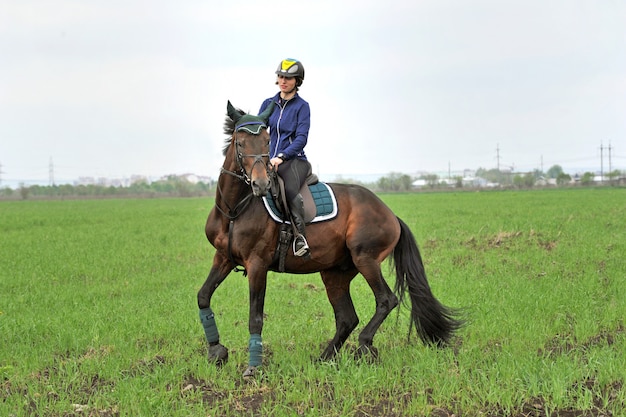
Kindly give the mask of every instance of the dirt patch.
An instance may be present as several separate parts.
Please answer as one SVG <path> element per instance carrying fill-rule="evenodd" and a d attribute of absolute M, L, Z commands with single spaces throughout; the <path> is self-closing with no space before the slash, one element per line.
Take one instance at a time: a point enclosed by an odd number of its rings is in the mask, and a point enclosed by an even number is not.
<path fill-rule="evenodd" d="M 571 392 L 579 392 L 581 396 L 592 395 L 593 405 L 589 410 L 565 409 L 554 410 L 548 406 L 544 398 L 530 398 L 519 410 L 505 410 L 496 405 L 488 406 L 474 414 L 489 417 L 613 417 L 613 413 L 605 408 L 605 402 L 610 407 L 620 400 L 623 383 L 618 380 L 602 386 L 594 377 L 573 383 Z M 181 396 L 186 397 L 188 392 L 200 392 L 202 400 L 207 405 L 218 408 L 218 414 L 258 416 L 262 416 L 262 406 L 266 403 L 270 405 L 276 400 L 276 396 L 269 387 L 258 381 L 243 381 L 232 390 L 215 390 L 208 381 L 200 380 L 192 376 L 187 376 L 181 385 Z M 458 417 L 466 415 L 454 402 L 448 406 L 440 406 L 434 403 L 431 390 L 422 393 L 416 394 L 408 392 L 400 394 L 391 392 L 382 393 L 371 403 L 357 405 L 354 410 L 354 417 L 398 417 L 407 415 L 407 408 L 415 395 L 425 395 L 429 404 L 433 407 L 430 415 L 434 417 Z M 287 404 L 281 406 L 289 407 L 298 415 L 305 415 L 311 406 L 305 403 Z M 329 410 L 336 409 L 336 402 L 332 395 L 327 396 Z M 332 392 L 332 388 L 323 383 L 317 382 L 318 388 Z"/>
<path fill-rule="evenodd" d="M 490 247 L 500 247 L 506 244 L 510 241 L 515 238 L 521 237 L 522 233 L 518 231 L 516 232 L 508 232 L 500 231 L 493 237 L 487 242 Z"/>
<path fill-rule="evenodd" d="M 499 231 L 495 235 L 480 237 L 471 236 L 469 239 L 465 240 L 462 244 L 474 250 L 484 250 L 498 248 L 508 248 L 511 244 L 513 240 L 522 236 L 522 232 L 518 231 L 513 232 Z"/>
<path fill-rule="evenodd" d="M 521 239 L 525 239 L 529 243 L 537 246 L 548 251 L 554 250 L 558 245 L 558 240 L 550 239 L 545 237 L 541 233 L 532 229 L 527 233 L 520 231 L 500 231 L 492 235 L 482 236 L 478 238 L 473 236 L 461 243 L 465 246 L 475 250 L 510 249 Z"/>
<path fill-rule="evenodd" d="M 602 345 L 611 346 L 614 344 L 617 337 L 626 333 L 626 329 L 623 323 L 620 323 L 615 330 L 602 330 L 596 335 L 590 337 L 586 340 L 582 341 L 578 341 L 574 335 L 567 333 L 555 335 L 543 348 L 538 349 L 537 355 L 552 358 L 563 354 L 567 354 L 577 350 L 586 351 L 594 347 Z"/>
<path fill-rule="evenodd" d="M 73 404 L 74 413 L 65 414 L 64 417 L 74 416 L 79 417 L 117 417 L 120 415 L 119 410 L 115 407 L 108 409 L 95 409 L 89 406 L 80 404 Z"/>
<path fill-rule="evenodd" d="M 192 376 L 188 376 L 183 381 L 181 388 L 181 395 L 186 396 L 191 391 L 198 391 L 202 393 L 202 401 L 212 406 L 217 405 L 228 396 L 228 392 L 224 391 L 215 390 L 208 381 L 200 380 Z"/>
<path fill-rule="evenodd" d="M 207 381 L 198 379 L 192 376 L 187 376 L 181 385 L 181 396 L 189 398 L 189 401 L 198 401 L 190 399 L 189 392 L 200 392 L 201 396 L 202 402 L 210 406 L 219 408 L 223 411 L 230 410 L 230 415 L 240 414 L 244 415 L 261 416 L 261 406 L 267 401 L 272 401 L 274 396 L 270 388 L 254 380 L 240 383 L 234 390 L 220 390 L 216 389 Z"/>
<path fill-rule="evenodd" d="M 152 373 L 158 366 L 165 364 L 166 360 L 164 356 L 157 355 L 152 358 L 148 359 L 142 359 L 136 362 L 131 365 L 130 369 L 121 371 L 123 375 L 134 377 L 140 375 L 144 375 Z"/>

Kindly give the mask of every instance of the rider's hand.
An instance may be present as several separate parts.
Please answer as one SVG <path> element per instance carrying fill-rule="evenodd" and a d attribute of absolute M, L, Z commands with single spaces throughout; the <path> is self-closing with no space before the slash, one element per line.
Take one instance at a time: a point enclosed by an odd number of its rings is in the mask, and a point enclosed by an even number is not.
<path fill-rule="evenodd" d="M 270 165 L 276 168 L 283 162 L 283 159 L 277 157 L 273 157 L 275 158 L 270 159 Z"/>

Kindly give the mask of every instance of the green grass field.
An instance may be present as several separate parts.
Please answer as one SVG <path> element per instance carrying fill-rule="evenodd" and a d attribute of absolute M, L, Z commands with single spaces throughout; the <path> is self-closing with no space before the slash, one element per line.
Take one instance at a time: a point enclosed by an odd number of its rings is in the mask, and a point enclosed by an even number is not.
<path fill-rule="evenodd" d="M 0 202 L 0 416 L 237 416 L 241 415 L 304 416 L 554 416 L 626 416 L 626 189 L 601 188 L 510 192 L 392 194 L 380 196 L 411 227 L 420 246 L 433 292 L 446 305 L 465 308 L 468 322 L 448 349 L 440 350 L 423 346 L 414 336 L 407 342 L 408 312 L 392 313 L 374 339 L 381 358 L 375 363 L 359 362 L 350 353 L 357 335 L 374 311 L 374 298 L 361 276 L 355 279 L 351 289 L 361 324 L 335 362 L 321 363 L 315 360 L 334 333 L 334 316 L 319 275 L 269 274 L 264 332 L 265 357 L 262 375 L 250 382 L 240 376 L 247 365 L 248 292 L 246 277 L 233 272 L 217 291 L 212 302 L 223 342 L 230 350 L 230 361 L 220 370 L 207 363 L 205 342 L 197 311 L 196 294 L 208 272 L 214 251 L 203 236 L 204 223 L 213 199 L 176 199 Z M 386 264 L 384 268 L 392 286 L 393 278 Z"/>

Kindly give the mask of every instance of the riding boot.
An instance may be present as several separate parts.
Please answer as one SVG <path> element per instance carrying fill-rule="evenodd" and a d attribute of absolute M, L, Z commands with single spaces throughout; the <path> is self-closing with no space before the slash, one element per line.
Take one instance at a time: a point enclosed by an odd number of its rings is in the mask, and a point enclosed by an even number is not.
<path fill-rule="evenodd" d="M 310 252 L 305 232 L 304 205 L 302 194 L 297 194 L 290 202 L 290 209 L 293 222 L 298 233 L 294 238 L 293 249 L 295 256 L 302 257 L 310 257 Z"/>

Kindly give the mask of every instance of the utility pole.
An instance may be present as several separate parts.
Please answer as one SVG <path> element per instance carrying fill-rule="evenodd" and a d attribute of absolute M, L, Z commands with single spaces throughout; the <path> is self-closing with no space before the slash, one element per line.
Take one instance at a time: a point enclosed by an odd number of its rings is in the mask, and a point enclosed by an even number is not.
<path fill-rule="evenodd" d="M 0 187 L 2 184 L 2 173 L 3 175 L 2 167 L 2 163 L 0 163 Z"/>
<path fill-rule="evenodd" d="M 604 183 L 603 164 L 603 153 L 604 149 L 602 141 L 601 144 L 600 148 L 601 166 L 601 173 L 600 180 L 602 184 Z"/>
<path fill-rule="evenodd" d="M 611 143 L 609 142 L 608 150 L 609 168 L 609 174 L 610 182 L 612 182 L 613 177 L 611 176 L 612 172 L 612 168 L 611 147 Z"/>
<path fill-rule="evenodd" d="M 54 180 L 54 168 L 53 161 L 52 157 L 50 157 L 49 166 L 49 184 L 50 186 L 54 186 L 55 185 Z"/>
<path fill-rule="evenodd" d="M 497 145 L 496 152 L 497 166 L 497 170 L 500 171 L 500 155 L 499 142 Z"/>

